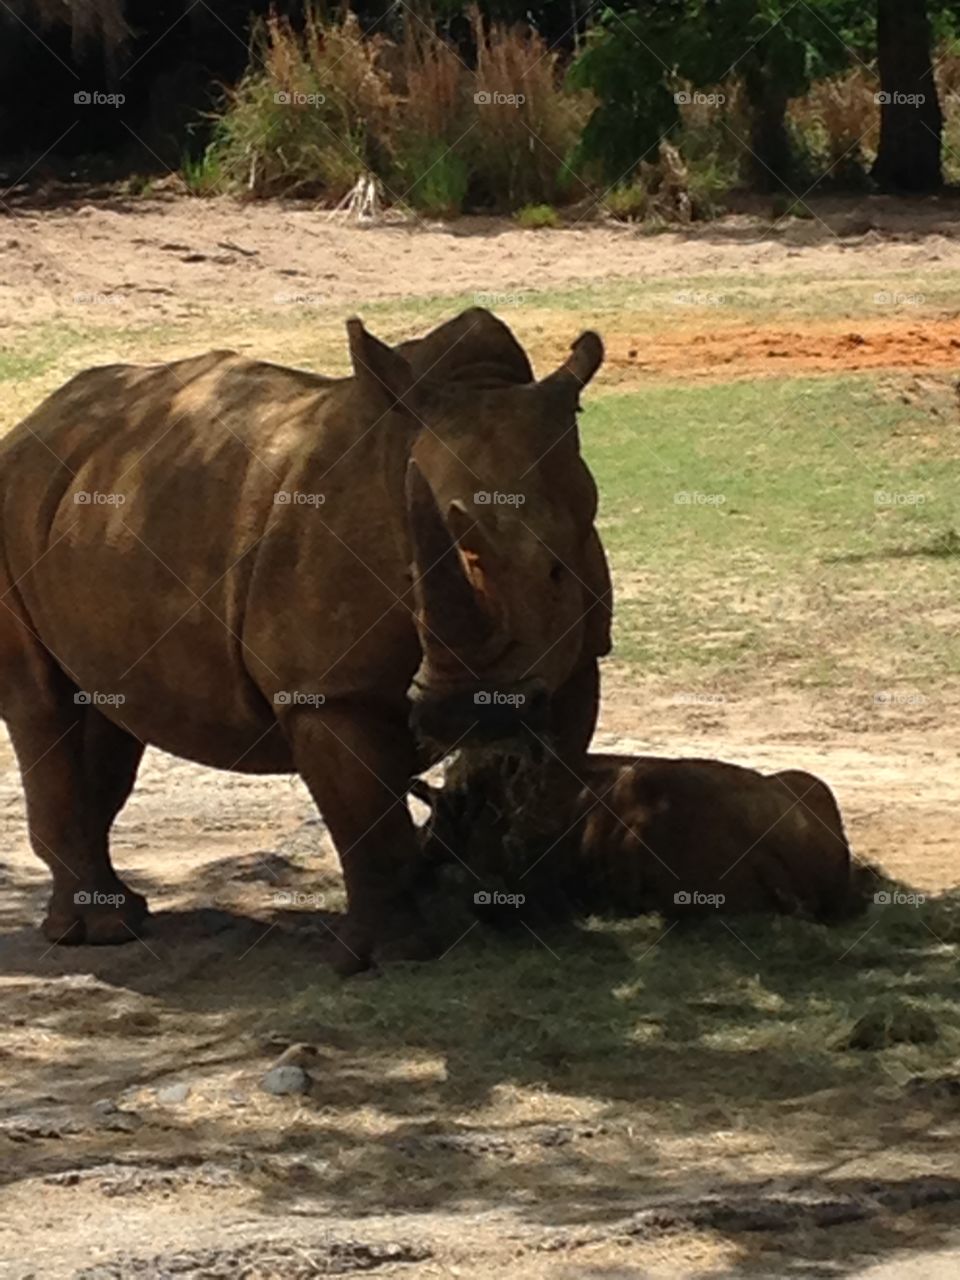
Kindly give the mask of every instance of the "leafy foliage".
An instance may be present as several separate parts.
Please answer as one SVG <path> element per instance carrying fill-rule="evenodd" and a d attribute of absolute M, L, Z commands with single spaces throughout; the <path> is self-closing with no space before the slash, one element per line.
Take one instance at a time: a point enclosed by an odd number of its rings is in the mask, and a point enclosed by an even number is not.
<path fill-rule="evenodd" d="M 788 99 L 805 91 L 812 81 L 848 66 L 852 58 L 869 49 L 873 28 L 872 16 L 850 0 L 823 0 L 797 5 L 785 0 L 646 0 L 620 13 L 609 7 L 571 70 L 571 81 L 589 87 L 601 101 L 583 136 L 583 158 L 597 162 L 609 180 L 626 177 L 680 120 L 674 93 L 682 80 L 702 88 L 736 80 L 742 83 L 752 116 L 751 140 L 743 140 L 755 153 L 758 164 L 776 173 L 784 167 L 787 150 L 784 117 Z"/>
<path fill-rule="evenodd" d="M 657 49 L 668 50 L 670 28 L 636 11 L 621 17 L 608 9 L 589 35 L 586 46 L 571 68 L 568 81 L 572 86 L 591 90 L 600 101 L 586 126 L 577 154 L 579 164 L 595 164 L 609 181 L 625 180 L 646 156 L 654 158 L 659 141 L 679 122 L 679 110 L 665 76 L 671 69 Z"/>
<path fill-rule="evenodd" d="M 413 206 L 429 216 L 444 217 L 458 214 L 463 206 L 469 183 L 469 171 L 465 160 L 457 151 L 448 147 L 438 138 L 420 134 L 406 137 L 399 152 L 397 170 L 406 185 L 404 196 Z"/>

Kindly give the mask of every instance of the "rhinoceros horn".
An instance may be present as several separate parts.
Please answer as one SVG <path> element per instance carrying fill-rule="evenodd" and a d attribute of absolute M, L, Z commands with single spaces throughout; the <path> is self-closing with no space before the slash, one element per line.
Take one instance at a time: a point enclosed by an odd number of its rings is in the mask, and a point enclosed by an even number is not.
<path fill-rule="evenodd" d="M 493 630 L 493 621 L 481 604 L 464 571 L 457 545 L 442 516 L 431 488 L 417 464 L 411 460 L 407 465 L 406 500 L 414 555 L 416 589 L 422 620 L 429 636 L 457 654 L 474 648 L 488 640 Z"/>

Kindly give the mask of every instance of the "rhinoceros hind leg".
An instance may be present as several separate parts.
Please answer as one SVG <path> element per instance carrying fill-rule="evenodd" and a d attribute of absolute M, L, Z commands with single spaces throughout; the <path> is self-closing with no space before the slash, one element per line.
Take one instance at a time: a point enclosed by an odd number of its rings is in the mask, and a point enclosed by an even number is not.
<path fill-rule="evenodd" d="M 135 939 L 147 914 L 146 900 L 123 883 L 112 868 L 108 848 L 109 827 L 131 790 L 143 746 L 123 729 L 109 723 L 96 708 L 74 704 L 71 695 L 52 707 L 34 708 L 33 714 L 8 718 L 8 727 L 22 773 L 31 843 L 36 853 L 50 867 L 54 885 L 42 931 L 51 942 L 66 944 L 113 944 Z"/>

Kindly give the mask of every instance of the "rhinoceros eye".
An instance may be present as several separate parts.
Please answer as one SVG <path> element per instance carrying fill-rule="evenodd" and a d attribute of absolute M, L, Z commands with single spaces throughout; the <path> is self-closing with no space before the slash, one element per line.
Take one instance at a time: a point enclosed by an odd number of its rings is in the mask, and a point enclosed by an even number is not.
<path fill-rule="evenodd" d="M 558 584 L 563 581 L 566 571 L 565 567 L 561 561 L 556 560 L 549 571 L 549 576 L 552 583 Z"/>

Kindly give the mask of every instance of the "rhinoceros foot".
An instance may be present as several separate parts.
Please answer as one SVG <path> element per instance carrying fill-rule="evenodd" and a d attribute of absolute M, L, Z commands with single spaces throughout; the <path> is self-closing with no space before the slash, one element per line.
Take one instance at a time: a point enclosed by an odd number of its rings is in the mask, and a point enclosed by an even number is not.
<path fill-rule="evenodd" d="M 49 942 L 65 945 L 115 945 L 136 940 L 149 913 L 146 899 L 118 881 L 105 890 L 73 891 L 65 892 L 54 890 L 41 928 Z"/>
<path fill-rule="evenodd" d="M 420 914 L 411 908 L 394 912 L 389 921 L 376 925 L 366 925 L 351 921 L 338 930 L 336 945 L 330 961 L 337 973 L 346 978 L 387 964 L 405 962 L 424 962 L 437 958 L 442 950 Z"/>

